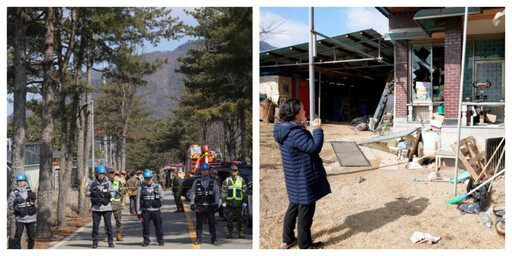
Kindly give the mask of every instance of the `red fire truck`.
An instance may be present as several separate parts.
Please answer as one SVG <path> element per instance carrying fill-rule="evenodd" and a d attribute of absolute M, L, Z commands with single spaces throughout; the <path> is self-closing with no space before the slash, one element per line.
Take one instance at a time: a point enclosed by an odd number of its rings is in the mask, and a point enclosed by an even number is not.
<path fill-rule="evenodd" d="M 188 177 L 196 176 L 196 172 L 199 167 L 201 163 L 208 163 L 212 167 L 219 166 L 222 161 L 222 154 L 214 149 L 214 148 L 207 145 L 200 146 L 195 144 L 190 146 L 187 150 L 187 159 L 185 171 L 185 175 Z"/>

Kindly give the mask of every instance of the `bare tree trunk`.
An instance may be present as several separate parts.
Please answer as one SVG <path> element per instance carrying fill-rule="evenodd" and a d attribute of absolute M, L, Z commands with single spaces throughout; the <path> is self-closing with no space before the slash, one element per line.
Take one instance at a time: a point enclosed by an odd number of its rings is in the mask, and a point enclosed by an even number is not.
<path fill-rule="evenodd" d="M 67 128 L 67 115 L 65 110 L 66 102 L 66 87 L 65 82 L 68 64 L 74 47 L 76 24 L 76 13 L 77 9 L 73 8 L 71 11 L 72 27 L 69 37 L 69 41 L 65 56 L 61 61 L 59 58 L 59 80 L 61 87 L 61 97 L 60 108 L 62 117 L 61 120 L 61 152 L 59 178 L 59 194 L 57 206 L 57 225 L 59 229 L 67 227 L 66 211 L 68 199 L 68 193 L 70 185 L 73 162 L 74 129 L 76 128 L 75 116 L 78 103 L 78 96 L 77 92 L 78 76 L 75 77 L 75 94 L 73 99 L 73 103 L 70 124 L 70 133 L 68 139 Z M 58 42 L 62 41 L 58 32 Z M 59 55 L 61 51 L 59 48 Z"/>
<path fill-rule="evenodd" d="M 54 125 L 53 124 L 53 113 L 55 101 L 55 84 L 52 78 L 53 66 L 53 48 L 54 38 L 53 15 L 53 8 L 48 6 L 45 19 L 45 41 L 44 64 L 44 78 L 42 86 L 43 105 L 42 122 L 42 140 L 40 154 L 40 169 L 38 195 L 38 206 L 36 232 L 38 236 L 47 238 L 51 237 L 52 201 L 52 161 L 53 145 L 52 147 Z"/>
<path fill-rule="evenodd" d="M 63 210 L 58 212 L 58 227 L 63 228 L 67 226 L 66 212 L 68 201 L 68 193 L 71 186 L 71 177 L 73 166 L 73 162 L 74 156 L 73 152 L 75 140 L 76 124 L 76 115 L 78 106 L 79 96 L 79 73 L 80 69 L 78 67 L 75 74 L 75 90 L 73 98 L 70 125 L 70 129 L 69 136 L 67 144 L 67 148 L 68 156 L 66 156 L 66 169 L 62 177 L 62 182 L 59 186 L 59 197 L 58 204 L 63 204 L 58 208 Z"/>
<path fill-rule="evenodd" d="M 11 184 L 15 184 L 17 174 L 24 172 L 25 154 L 25 139 L 26 117 L 26 96 L 27 92 L 26 83 L 26 17 L 25 8 L 18 7 L 16 11 L 15 38 L 16 43 L 14 52 L 15 78 L 14 103 L 13 118 L 12 157 L 11 161 L 12 165 L 10 176 Z M 14 217 L 10 221 L 8 237 L 11 239 L 14 238 L 16 227 Z M 13 216 L 8 213 L 9 218 Z M 9 193 L 11 188 L 8 188 Z"/>
<path fill-rule="evenodd" d="M 84 187 L 88 184 L 89 180 L 89 162 L 91 155 L 91 148 L 92 144 L 91 137 L 91 130 L 93 130 L 92 123 L 92 112 L 93 110 L 91 105 L 92 99 L 92 92 L 87 91 L 86 89 L 85 96 L 87 107 L 84 111 L 85 113 L 84 120 L 85 124 L 84 125 L 85 129 L 84 133 L 85 137 L 84 150 L 84 156 L 83 177 L 81 181 L 81 186 Z M 92 47 L 89 41 L 87 41 L 87 68 L 86 72 L 87 74 L 87 83 L 90 89 L 91 88 L 92 80 L 92 68 L 93 64 L 92 53 Z M 82 187 L 80 190 L 81 196 L 83 196 L 82 202 L 80 206 L 80 217 L 85 217 L 88 215 L 90 206 L 89 207 L 90 201 L 85 198 L 85 191 Z M 96 163 L 91 163 L 92 169 L 94 169 Z"/>
<path fill-rule="evenodd" d="M 124 134 L 122 137 L 121 159 L 121 168 L 122 170 L 126 170 L 126 137 Z"/>
<path fill-rule="evenodd" d="M 78 138 L 77 139 L 77 179 L 79 184 L 78 193 L 78 206 L 79 214 L 82 214 L 82 210 L 83 201 L 85 198 L 85 184 L 82 183 L 85 175 L 84 163 L 85 147 L 85 139 L 86 133 L 85 135 L 86 130 L 85 123 L 86 125 L 85 118 L 86 120 L 85 113 L 86 111 L 82 108 L 86 107 L 87 102 L 84 103 L 82 102 L 79 109 L 78 117 L 76 121 L 77 125 Z"/>
<path fill-rule="evenodd" d="M 242 107 L 240 107 L 239 110 L 239 125 L 241 141 L 242 154 L 241 159 L 242 159 L 247 162 L 249 162 L 249 158 L 248 149 L 246 138 L 246 133 L 245 128 L 246 130 L 245 115 L 245 109 Z"/>

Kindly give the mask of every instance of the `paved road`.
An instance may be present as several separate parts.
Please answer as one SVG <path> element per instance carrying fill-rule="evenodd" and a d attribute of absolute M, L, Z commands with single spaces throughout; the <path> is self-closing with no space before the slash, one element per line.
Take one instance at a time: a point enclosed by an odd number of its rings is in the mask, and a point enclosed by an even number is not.
<path fill-rule="evenodd" d="M 193 244 L 195 237 L 195 216 L 193 212 L 189 211 L 182 213 L 173 213 L 176 209 L 173 197 L 168 189 L 165 193 L 165 198 L 162 209 L 163 228 L 164 234 L 165 246 L 161 247 L 157 244 L 154 226 L 151 226 L 151 238 L 150 246 L 144 248 L 163 249 L 252 249 L 252 230 L 246 227 L 244 231 L 246 239 L 225 239 L 225 235 L 227 231 L 226 222 L 216 215 L 217 227 L 217 236 L 219 245 L 215 245 L 204 243 L 199 246 Z M 139 219 L 135 216 L 130 216 L 129 209 L 123 212 L 123 241 L 116 241 L 114 236 L 115 249 L 142 249 L 142 225 Z M 91 238 L 92 230 L 92 219 L 91 222 L 63 240 L 53 245 L 52 249 L 90 249 L 92 242 Z M 103 222 L 99 226 L 100 240 L 98 245 L 98 249 L 110 249 L 107 242 L 103 242 L 104 236 Z M 203 227 L 203 241 L 209 241 L 210 237 L 208 231 L 208 227 L 206 223 Z M 115 236 L 115 221 L 112 215 L 113 228 Z M 189 210 L 188 202 L 185 208 Z"/>

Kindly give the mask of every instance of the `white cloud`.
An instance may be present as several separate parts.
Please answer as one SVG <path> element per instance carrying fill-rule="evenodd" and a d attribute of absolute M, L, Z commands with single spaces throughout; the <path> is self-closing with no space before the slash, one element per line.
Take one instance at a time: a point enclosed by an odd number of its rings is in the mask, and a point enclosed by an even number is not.
<path fill-rule="evenodd" d="M 355 7 L 353 8 L 348 8 L 348 10 L 342 14 L 342 21 L 349 30 L 354 31 L 372 28 L 381 34 L 387 33 L 389 29 L 389 22 L 387 18 L 374 8 Z"/>
<path fill-rule="evenodd" d="M 271 35 L 265 38 L 265 41 L 273 46 L 278 47 L 282 47 L 302 43 L 308 42 L 309 32 L 309 27 L 308 25 L 294 20 L 290 17 L 284 17 L 278 14 L 269 11 L 265 11 L 261 10 L 260 13 L 260 26 L 265 27 L 269 26 L 272 22 L 276 22 L 278 24 L 282 24 Z"/>

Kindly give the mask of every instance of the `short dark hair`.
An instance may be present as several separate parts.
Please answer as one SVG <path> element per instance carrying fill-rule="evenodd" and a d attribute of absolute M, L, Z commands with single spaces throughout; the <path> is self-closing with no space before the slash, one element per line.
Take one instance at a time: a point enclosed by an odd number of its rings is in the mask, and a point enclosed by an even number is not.
<path fill-rule="evenodd" d="M 295 120 L 295 116 L 300 112 L 301 108 L 301 103 L 299 99 L 288 99 L 280 104 L 279 109 L 279 117 L 281 121 L 288 122 L 293 121 Z"/>

